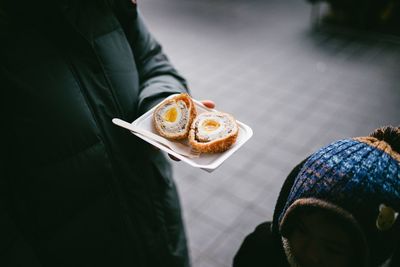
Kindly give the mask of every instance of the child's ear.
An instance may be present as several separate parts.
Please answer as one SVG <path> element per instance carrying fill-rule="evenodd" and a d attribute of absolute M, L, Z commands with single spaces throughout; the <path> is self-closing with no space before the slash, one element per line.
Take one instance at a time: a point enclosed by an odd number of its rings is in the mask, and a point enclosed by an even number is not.
<path fill-rule="evenodd" d="M 397 212 L 392 208 L 383 204 L 382 203 L 379 207 L 379 213 L 376 221 L 376 225 L 379 231 L 386 231 L 390 229 L 393 226 L 397 219 L 399 213 Z"/>

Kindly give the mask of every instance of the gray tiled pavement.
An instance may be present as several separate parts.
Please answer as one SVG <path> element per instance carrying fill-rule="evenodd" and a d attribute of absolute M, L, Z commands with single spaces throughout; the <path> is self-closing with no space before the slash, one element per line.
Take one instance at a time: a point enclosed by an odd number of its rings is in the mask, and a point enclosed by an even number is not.
<path fill-rule="evenodd" d="M 237 119 L 251 126 L 255 132 L 253 138 L 212 174 L 191 167 L 181 162 L 175 164 L 175 178 L 181 196 L 193 267 L 216 267 L 231 266 L 232 258 L 245 236 L 258 224 L 271 218 L 277 195 L 284 179 L 292 167 L 317 148 L 339 138 L 366 134 L 378 126 L 389 124 L 400 125 L 400 45 L 374 36 L 366 36 L 321 32 L 313 32 L 310 28 L 310 7 L 305 1 L 295 0 L 141 0 L 139 5 L 149 27 L 160 41 L 174 64 L 188 80 L 194 97 L 198 99 L 211 99 L 216 101 L 218 109 L 234 114 Z"/>

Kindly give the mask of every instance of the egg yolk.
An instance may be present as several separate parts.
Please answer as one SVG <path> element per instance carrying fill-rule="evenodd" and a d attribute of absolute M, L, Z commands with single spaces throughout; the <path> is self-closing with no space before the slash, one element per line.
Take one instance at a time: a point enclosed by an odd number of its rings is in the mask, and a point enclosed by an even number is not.
<path fill-rule="evenodd" d="M 207 120 L 205 121 L 204 121 L 203 125 L 204 129 L 208 132 L 210 132 L 214 131 L 220 127 L 220 125 L 217 121 L 213 120 Z"/>
<path fill-rule="evenodd" d="M 176 109 L 177 108 L 171 108 L 167 110 L 164 115 L 164 119 L 168 122 L 175 122 L 177 118 L 178 113 Z"/>

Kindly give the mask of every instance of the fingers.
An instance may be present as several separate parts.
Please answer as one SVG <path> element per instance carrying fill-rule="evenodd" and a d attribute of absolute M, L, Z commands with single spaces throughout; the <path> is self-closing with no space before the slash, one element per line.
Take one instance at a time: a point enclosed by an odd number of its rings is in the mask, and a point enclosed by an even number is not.
<path fill-rule="evenodd" d="M 200 102 L 205 106 L 209 108 L 215 108 L 215 102 L 211 100 L 204 100 Z"/>
<path fill-rule="evenodd" d="M 173 160 L 176 161 L 180 161 L 180 159 L 179 159 L 174 156 L 170 154 L 167 155 Z"/>

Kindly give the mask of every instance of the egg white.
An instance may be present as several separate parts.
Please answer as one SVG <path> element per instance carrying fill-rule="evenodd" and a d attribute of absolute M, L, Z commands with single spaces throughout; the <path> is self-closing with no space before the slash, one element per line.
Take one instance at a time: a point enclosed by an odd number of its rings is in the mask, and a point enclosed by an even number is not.
<path fill-rule="evenodd" d="M 230 119 L 222 114 L 212 114 L 208 113 L 206 114 L 200 114 L 197 120 L 196 125 L 196 139 L 201 142 L 208 142 L 222 138 L 228 135 L 232 131 L 235 126 L 232 123 Z M 220 125 L 214 129 L 210 129 L 205 126 L 208 121 L 214 121 Z"/>
<path fill-rule="evenodd" d="M 199 120 L 198 129 L 198 135 L 201 136 L 206 136 L 211 140 L 218 139 L 216 138 L 220 137 L 222 131 L 224 131 L 224 121 L 219 117 L 211 117 L 213 118 L 207 117 L 205 117 Z M 213 121 L 217 123 L 218 123 L 219 126 L 216 128 L 211 130 L 205 126 L 207 123 L 207 121 Z"/>
<path fill-rule="evenodd" d="M 161 110 L 161 115 L 165 124 L 171 126 L 169 127 L 174 127 L 175 125 L 179 123 L 182 117 L 182 112 L 180 108 L 177 104 L 178 103 L 174 102 L 169 105 L 167 105 L 162 109 Z M 175 109 L 177 113 L 177 115 L 175 119 L 175 121 L 171 122 L 167 120 L 166 119 L 167 114 L 171 109 Z"/>
<path fill-rule="evenodd" d="M 162 127 L 164 131 L 171 133 L 177 133 L 182 131 L 185 127 L 187 123 L 189 115 L 189 111 L 186 105 L 183 101 L 180 101 L 176 102 L 172 102 L 167 104 L 161 108 L 160 109 L 158 114 L 157 114 Z M 171 122 L 166 120 L 166 113 L 172 109 L 175 109 L 177 114 L 175 120 Z"/>

